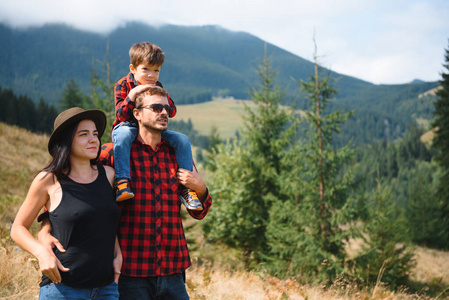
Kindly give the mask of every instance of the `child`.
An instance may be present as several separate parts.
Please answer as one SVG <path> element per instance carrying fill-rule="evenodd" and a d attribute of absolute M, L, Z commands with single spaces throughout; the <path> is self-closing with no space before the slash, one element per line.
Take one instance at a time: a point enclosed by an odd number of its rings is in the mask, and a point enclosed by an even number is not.
<path fill-rule="evenodd" d="M 142 42 L 132 46 L 129 51 L 130 61 L 130 73 L 115 84 L 114 92 L 115 96 L 115 111 L 116 119 L 113 124 L 112 141 L 113 139 L 115 163 L 116 201 L 122 201 L 135 197 L 129 187 L 130 173 L 130 164 L 129 166 L 131 144 L 137 136 L 137 126 L 133 117 L 134 102 L 136 93 L 156 85 L 162 87 L 162 84 L 158 81 L 160 70 L 165 59 L 165 55 L 161 48 L 154 44 L 147 42 Z M 167 144 L 175 150 L 177 161 L 179 167 L 191 171 L 193 170 L 193 161 L 190 142 L 189 138 L 184 134 L 168 130 L 161 134 Z M 203 208 L 195 192 L 182 186 L 181 196 L 181 200 L 188 209 L 195 210 L 202 210 Z M 171 112 L 166 111 L 170 117 L 174 117 L 176 113 L 176 107 L 172 99 L 168 96 L 169 104 L 172 108 Z"/>

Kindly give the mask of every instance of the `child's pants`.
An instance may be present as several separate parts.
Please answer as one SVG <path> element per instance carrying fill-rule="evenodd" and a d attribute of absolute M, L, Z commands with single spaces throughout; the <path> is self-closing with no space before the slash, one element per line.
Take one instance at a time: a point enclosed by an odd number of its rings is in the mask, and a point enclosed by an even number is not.
<path fill-rule="evenodd" d="M 123 122 L 113 127 L 112 136 L 114 151 L 114 157 L 115 179 L 126 179 L 130 180 L 130 159 L 131 145 L 137 136 L 138 130 L 136 123 L 127 122 Z M 175 150 L 176 158 L 179 167 L 191 171 L 193 170 L 193 159 L 190 140 L 186 135 L 178 132 L 168 130 L 162 133 L 162 137 L 168 145 Z"/>

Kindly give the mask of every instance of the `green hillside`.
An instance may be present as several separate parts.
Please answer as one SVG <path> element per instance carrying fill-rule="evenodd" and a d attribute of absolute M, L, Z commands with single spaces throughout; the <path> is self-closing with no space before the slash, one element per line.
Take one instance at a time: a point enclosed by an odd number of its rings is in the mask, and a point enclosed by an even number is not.
<path fill-rule="evenodd" d="M 13 29 L 0 24 L 0 42 L 2 46 L 0 50 L 0 76 L 3 87 L 12 87 L 17 94 L 24 94 L 36 100 L 42 98 L 51 103 L 58 103 L 63 88 L 70 78 L 74 78 L 86 93 L 90 87 L 89 81 L 94 63 L 96 71 L 102 75 L 102 62 L 106 62 L 106 49 L 109 41 L 110 59 L 112 63 L 111 80 L 115 81 L 127 74 L 129 62 L 128 51 L 132 44 L 143 41 L 148 41 L 158 44 L 166 54 L 166 60 L 161 73 L 161 81 L 179 103 L 185 103 L 202 94 L 210 95 L 207 100 L 216 95 L 231 96 L 242 99 L 247 98 L 247 90 L 253 86 L 257 79 L 255 68 L 264 54 L 264 41 L 247 33 L 230 31 L 216 26 L 200 26 L 192 27 L 167 25 L 158 28 L 138 23 L 130 23 L 104 35 L 78 30 L 62 24 L 55 24 L 25 29 Z M 267 54 L 273 56 L 273 63 L 279 71 L 279 82 L 290 87 L 292 94 L 296 87 L 291 78 L 306 79 L 314 72 L 312 63 L 273 45 L 267 43 Z M 372 86 L 372 84 L 350 77 L 342 77 L 339 85 L 342 91 L 353 91 Z M 336 78 L 341 75 L 335 73 Z"/>
<path fill-rule="evenodd" d="M 4 89 L 11 88 L 16 95 L 29 97 L 36 103 L 40 100 L 58 107 L 62 92 L 72 77 L 85 94 L 90 94 L 92 88 L 89 80 L 93 70 L 104 80 L 108 44 L 111 67 L 110 79 L 112 83 L 127 74 L 129 62 L 128 51 L 132 44 L 142 41 L 149 41 L 160 45 L 166 54 L 166 61 L 162 69 L 160 80 L 178 105 L 199 103 L 209 101 L 214 97 L 232 97 L 236 99 L 247 99 L 249 90 L 257 85 L 258 80 L 256 69 L 266 49 L 278 74 L 277 83 L 286 90 L 284 104 L 295 103 L 298 110 L 305 107 L 305 101 L 297 89 L 298 85 L 291 79 L 306 80 L 314 73 L 313 63 L 275 46 L 247 33 L 230 31 L 216 26 L 178 26 L 170 25 L 154 27 L 140 23 L 129 23 L 107 34 L 101 34 L 79 30 L 63 24 L 54 24 L 17 30 L 0 23 L 0 87 Z M 367 143 L 381 139 L 393 140 L 402 135 L 409 124 L 418 118 L 428 120 L 432 118 L 433 96 L 417 97 L 423 93 L 438 86 L 437 82 L 416 81 L 410 84 L 396 85 L 377 85 L 337 73 L 331 73 L 339 93 L 331 109 L 354 110 L 356 114 L 347 123 L 337 138 L 344 142 L 353 138 L 356 144 Z M 220 110 L 215 112 L 220 115 Z"/>

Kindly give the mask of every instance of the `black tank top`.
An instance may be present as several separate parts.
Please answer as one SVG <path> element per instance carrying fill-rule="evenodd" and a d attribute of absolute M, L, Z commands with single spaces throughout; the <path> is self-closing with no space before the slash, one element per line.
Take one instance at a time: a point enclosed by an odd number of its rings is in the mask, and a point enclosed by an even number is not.
<path fill-rule="evenodd" d="M 120 215 L 120 210 L 115 201 L 114 191 L 108 180 L 103 166 L 98 165 L 98 176 L 92 183 L 84 184 L 75 182 L 67 176 L 60 180 L 62 191 L 62 198 L 58 207 L 49 214 L 52 235 L 57 238 L 66 249 L 66 253 L 60 253 L 55 246 L 55 254 L 64 266 L 71 270 L 67 272 L 60 272 L 64 284 L 77 288 L 92 288 L 105 286 L 112 283 L 114 275 L 113 267 L 114 247 Z M 42 276 L 41 287 L 52 282 L 46 276 Z"/>

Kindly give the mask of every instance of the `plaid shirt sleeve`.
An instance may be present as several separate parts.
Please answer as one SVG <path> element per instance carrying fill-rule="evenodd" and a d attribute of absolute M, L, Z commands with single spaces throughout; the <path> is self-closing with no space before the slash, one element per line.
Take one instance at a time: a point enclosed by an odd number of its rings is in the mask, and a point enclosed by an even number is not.
<path fill-rule="evenodd" d="M 107 144 L 102 145 L 99 157 L 97 159 L 97 163 L 103 165 L 114 167 L 113 154 L 113 143 L 105 143 Z"/>
<path fill-rule="evenodd" d="M 133 116 L 132 112 L 136 104 L 128 97 L 130 90 L 136 86 L 132 73 L 129 73 L 128 75 L 120 80 L 116 83 L 114 88 L 115 108 L 115 120 L 113 124 L 113 127 L 123 122 L 133 120 Z"/>

